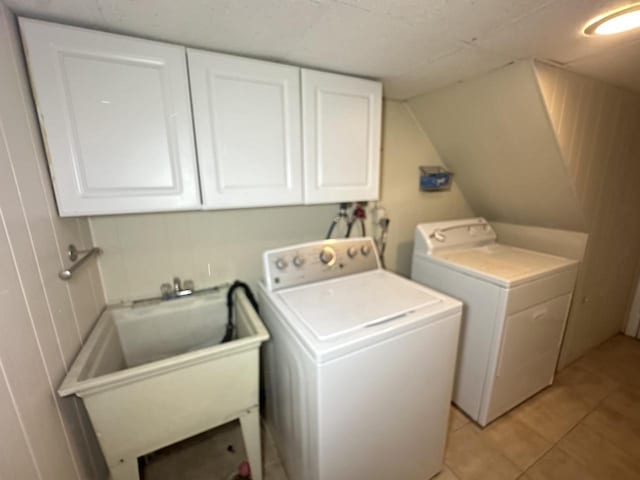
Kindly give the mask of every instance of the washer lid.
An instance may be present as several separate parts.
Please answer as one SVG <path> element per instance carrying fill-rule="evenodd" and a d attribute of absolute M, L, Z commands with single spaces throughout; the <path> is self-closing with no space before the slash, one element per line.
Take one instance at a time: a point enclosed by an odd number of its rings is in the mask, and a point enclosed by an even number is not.
<path fill-rule="evenodd" d="M 576 264 L 576 261 L 556 256 L 505 245 L 495 243 L 472 248 L 456 248 L 434 252 L 433 257 L 445 261 L 462 268 L 476 275 L 505 286 L 512 286 Z"/>
<path fill-rule="evenodd" d="M 425 287 L 383 270 L 373 271 L 288 289 L 279 292 L 279 296 L 314 335 L 319 340 L 328 340 L 391 320 L 423 307 L 439 303 L 443 300 L 431 294 Z"/>

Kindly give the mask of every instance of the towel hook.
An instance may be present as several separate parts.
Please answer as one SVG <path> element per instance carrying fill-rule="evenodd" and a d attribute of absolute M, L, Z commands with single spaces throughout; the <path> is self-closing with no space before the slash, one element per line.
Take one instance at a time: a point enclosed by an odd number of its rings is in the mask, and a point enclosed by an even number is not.
<path fill-rule="evenodd" d="M 87 259 L 96 254 L 101 254 L 102 250 L 98 247 L 94 247 L 90 249 L 84 250 L 78 250 L 74 244 L 70 244 L 68 247 L 67 254 L 70 260 L 75 263 L 67 269 L 60 271 L 58 275 L 60 279 L 65 280 L 65 281 L 71 279 L 74 271 L 82 265 Z M 83 254 L 85 255 L 79 259 L 79 254 Z"/>

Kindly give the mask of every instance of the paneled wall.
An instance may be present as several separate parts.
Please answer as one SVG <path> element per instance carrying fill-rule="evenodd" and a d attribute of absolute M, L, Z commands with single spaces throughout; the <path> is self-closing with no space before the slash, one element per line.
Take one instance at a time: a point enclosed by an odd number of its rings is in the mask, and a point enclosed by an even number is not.
<path fill-rule="evenodd" d="M 536 62 L 535 66 L 540 87 L 569 174 L 587 221 L 590 235 L 568 325 L 561 362 L 565 364 L 576 358 L 586 350 L 622 329 L 630 306 L 640 254 L 640 97 L 604 83 L 545 64 Z"/>
<path fill-rule="evenodd" d="M 261 276 L 261 253 L 266 249 L 307 241 L 322 239 L 338 209 L 337 205 L 321 205 L 214 211 L 96 217 L 90 218 L 94 241 L 105 250 L 99 261 L 108 302 L 158 295 L 161 283 L 170 281 L 173 275 L 194 280 L 198 288 L 238 278 L 255 283 Z M 391 220 L 387 256 L 387 267 L 409 276 L 415 224 L 421 222 L 470 216 L 472 212 L 457 186 L 448 192 L 426 193 L 418 191 L 418 166 L 425 164 L 440 165 L 442 160 L 403 102 L 386 101 L 384 105 L 381 200 Z"/>
<path fill-rule="evenodd" d="M 92 244 L 87 220 L 61 219 L 57 217 L 29 89 L 26 77 L 14 17 L 0 1 L 0 478 L 8 480 L 81 480 L 106 478 L 106 469 L 88 420 L 80 402 L 74 398 L 59 398 L 56 390 L 104 304 L 101 281 L 94 263 L 78 271 L 72 282 L 64 283 L 56 277 L 65 262 L 66 245 L 73 242 L 80 248 Z"/>

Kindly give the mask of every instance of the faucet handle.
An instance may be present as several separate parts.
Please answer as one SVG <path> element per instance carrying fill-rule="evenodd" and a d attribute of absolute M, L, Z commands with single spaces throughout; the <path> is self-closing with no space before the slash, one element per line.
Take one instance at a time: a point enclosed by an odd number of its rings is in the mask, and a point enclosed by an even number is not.
<path fill-rule="evenodd" d="M 171 295 L 173 289 L 170 283 L 163 283 L 160 288 L 162 297 L 165 298 Z"/>

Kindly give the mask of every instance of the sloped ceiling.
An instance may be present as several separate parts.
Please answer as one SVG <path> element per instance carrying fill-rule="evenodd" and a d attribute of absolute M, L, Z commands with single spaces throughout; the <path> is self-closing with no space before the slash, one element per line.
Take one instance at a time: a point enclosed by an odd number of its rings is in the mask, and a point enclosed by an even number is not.
<path fill-rule="evenodd" d="M 443 161 L 455 174 L 455 178 L 475 213 L 496 221 L 586 232 L 586 225 L 541 95 L 532 62 L 524 61 L 476 79 L 409 100 L 409 106 L 439 152 Z"/>
<path fill-rule="evenodd" d="M 225 52 L 268 59 L 351 74 L 383 79 L 387 98 L 404 99 L 483 74 L 516 60 L 535 57 L 566 65 L 640 91 L 640 61 L 636 61 L 640 50 L 640 30 L 605 38 L 586 37 L 582 32 L 585 23 L 592 18 L 633 2 L 625 0 L 183 0 L 2 0 L 17 14 Z"/>

